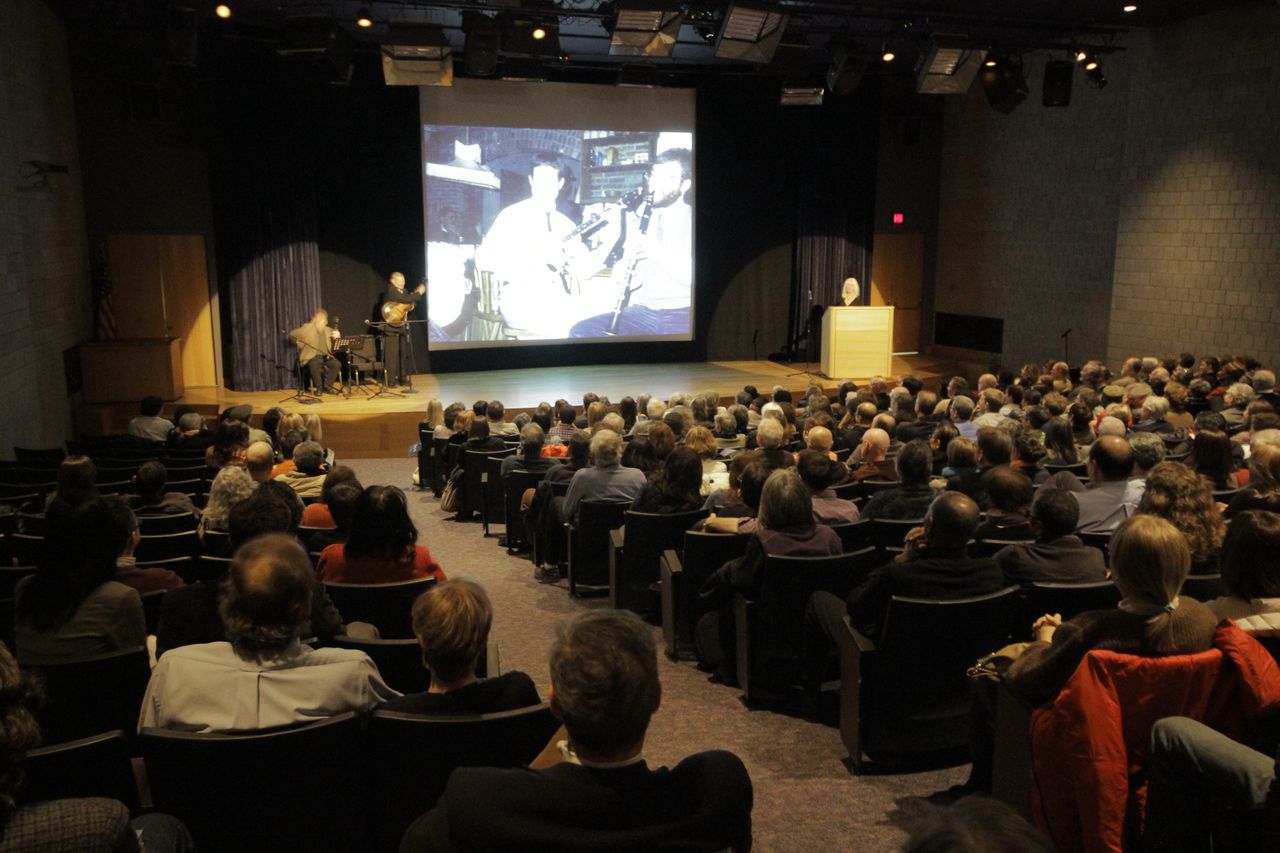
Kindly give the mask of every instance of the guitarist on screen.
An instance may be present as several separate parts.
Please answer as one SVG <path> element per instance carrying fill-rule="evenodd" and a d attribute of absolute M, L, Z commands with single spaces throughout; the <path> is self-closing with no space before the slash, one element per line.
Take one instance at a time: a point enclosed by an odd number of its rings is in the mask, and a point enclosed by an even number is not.
<path fill-rule="evenodd" d="M 400 376 L 402 360 L 400 350 L 405 345 L 410 327 L 407 323 L 426 289 L 424 281 L 411 291 L 406 290 L 403 272 L 395 271 L 389 277 L 389 287 L 382 295 L 374 311 L 373 322 L 387 324 L 380 336 L 383 362 L 391 376 L 391 384 L 404 385 L 408 377 Z M 376 333 L 380 327 L 374 327 Z"/>

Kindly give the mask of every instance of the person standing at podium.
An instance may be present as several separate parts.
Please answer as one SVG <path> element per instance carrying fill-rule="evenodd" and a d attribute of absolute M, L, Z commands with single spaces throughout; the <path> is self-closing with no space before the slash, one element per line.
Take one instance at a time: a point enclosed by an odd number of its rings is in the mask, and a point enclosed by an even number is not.
<path fill-rule="evenodd" d="M 846 306 L 853 306 L 858 304 L 860 295 L 860 285 L 858 281 L 855 277 L 849 277 L 844 280 L 841 289 L 841 305 Z"/>

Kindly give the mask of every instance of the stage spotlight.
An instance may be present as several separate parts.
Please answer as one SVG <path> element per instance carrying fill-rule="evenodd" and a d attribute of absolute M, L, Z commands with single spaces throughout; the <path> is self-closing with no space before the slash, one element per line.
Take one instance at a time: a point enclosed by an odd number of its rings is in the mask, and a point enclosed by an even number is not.
<path fill-rule="evenodd" d="M 1094 68 L 1085 72 L 1086 80 L 1096 88 L 1101 89 L 1105 88 L 1108 82 L 1099 64 L 1094 66 Z"/>
<path fill-rule="evenodd" d="M 536 26 L 531 30 L 531 35 L 533 39 L 541 41 L 546 38 L 546 29 L 540 26 Z"/>
<path fill-rule="evenodd" d="M 1100 63 L 1096 55 L 1088 50 L 1082 49 L 1078 49 L 1075 55 L 1075 60 L 1086 72 L 1093 71 L 1099 68 Z"/>
<path fill-rule="evenodd" d="M 882 61 L 887 63 L 895 60 L 896 54 L 890 49 L 885 48 L 882 53 Z"/>
<path fill-rule="evenodd" d="M 363 28 L 370 28 L 373 24 L 373 20 L 370 12 L 367 7 L 361 7 L 358 11 L 355 21 L 358 27 Z"/>
<path fill-rule="evenodd" d="M 766 9 L 744 6 L 734 2 L 725 16 L 716 42 L 715 55 L 717 59 L 737 60 L 763 64 L 771 61 L 785 31 L 789 18 L 786 14 Z"/>
<path fill-rule="evenodd" d="M 992 56 L 987 59 L 979 75 L 980 80 L 989 103 L 993 108 L 1007 114 L 1017 107 L 1029 95 L 1029 88 L 1023 74 L 1021 57 L 1014 55 L 1008 56 Z"/>
<path fill-rule="evenodd" d="M 218 4 L 215 8 L 215 13 L 218 18 L 223 19 L 229 19 L 232 15 L 232 10 L 230 6 L 226 4 Z"/>

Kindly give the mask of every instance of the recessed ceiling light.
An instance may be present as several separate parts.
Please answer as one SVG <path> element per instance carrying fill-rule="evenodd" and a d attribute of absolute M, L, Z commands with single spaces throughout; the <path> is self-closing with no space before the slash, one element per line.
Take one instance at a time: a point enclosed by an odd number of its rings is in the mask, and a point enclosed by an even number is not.
<path fill-rule="evenodd" d="M 218 18 L 227 19 L 231 17 L 232 11 L 229 5 L 225 4 L 218 4 L 215 8 L 215 13 Z"/>
<path fill-rule="evenodd" d="M 887 62 L 892 62 L 896 58 L 896 54 L 891 50 L 886 49 L 882 55 L 882 61 Z"/>
<path fill-rule="evenodd" d="M 366 7 L 361 7 L 358 11 L 356 19 L 357 26 L 364 28 L 370 28 L 373 24 L 371 14 Z"/>
<path fill-rule="evenodd" d="M 987 59 L 984 63 L 984 67 L 996 67 L 998 63 L 995 59 Z"/>
<path fill-rule="evenodd" d="M 541 40 L 545 38 L 547 34 L 545 28 L 538 26 L 533 29 L 531 35 L 536 40 Z"/>
<path fill-rule="evenodd" d="M 1127 4 L 1123 6 L 1123 11 L 1126 13 L 1131 13 L 1136 12 L 1138 8 L 1136 4 Z"/>

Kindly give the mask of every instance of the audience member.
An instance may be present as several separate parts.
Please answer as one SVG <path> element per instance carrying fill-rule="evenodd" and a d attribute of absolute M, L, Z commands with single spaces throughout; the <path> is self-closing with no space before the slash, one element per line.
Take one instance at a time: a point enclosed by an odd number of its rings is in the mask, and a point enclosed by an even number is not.
<path fill-rule="evenodd" d="M 175 428 L 171 421 L 160 416 L 163 406 L 163 401 L 159 396 L 149 395 L 141 399 L 140 410 L 140 415 L 130 421 L 127 428 L 128 435 L 150 442 L 166 442 Z"/>
<path fill-rule="evenodd" d="M 172 649 L 159 659 L 146 691 L 139 726 L 206 732 L 252 730 L 316 720 L 351 710 L 364 711 L 399 694 L 384 685 L 376 667 L 363 651 L 335 648 L 314 649 L 299 642 L 310 622 L 313 573 L 307 556 L 297 540 L 282 534 L 266 534 L 238 548 L 223 583 L 219 609 L 228 640 Z"/>
<path fill-rule="evenodd" d="M 701 490 L 703 479 L 703 464 L 695 451 L 687 447 L 677 447 L 671 452 L 653 480 L 646 482 L 636 496 L 631 508 L 638 512 L 669 514 L 695 511 L 701 508 L 703 501 Z M 695 430 L 707 431 L 696 426 Z"/>
<path fill-rule="evenodd" d="M 1231 498 L 1230 503 L 1224 511 L 1224 518 L 1230 519 L 1247 510 L 1264 510 L 1272 512 L 1280 512 L 1280 446 L 1270 443 L 1253 446 L 1249 461 L 1249 486 Z"/>
<path fill-rule="evenodd" d="M 403 492 L 395 486 L 373 486 L 365 489 L 355 506 L 351 529 L 346 542 L 329 546 L 322 552 L 316 571 L 321 581 L 333 583 L 375 584 L 396 582 L 416 578 L 435 577 L 439 582 L 447 579 L 444 571 L 431 555 L 426 546 L 417 544 L 418 532 L 409 516 L 407 503 Z"/>
<path fill-rule="evenodd" d="M 1222 545 L 1219 563 L 1220 572 L 1227 594 L 1206 604 L 1219 619 L 1232 619 L 1245 630 L 1260 636 L 1280 636 L 1280 565 L 1275 558 L 1280 549 L 1280 516 L 1273 512 L 1250 510 L 1239 513 L 1227 528 Z"/>
<path fill-rule="evenodd" d="M 831 459 L 820 450 L 806 449 L 798 454 L 796 469 L 802 481 L 811 493 L 814 523 L 830 525 L 857 521 L 859 517 L 858 508 L 851 501 L 838 497 L 832 487 L 847 480 L 848 470 L 844 465 Z"/>
<path fill-rule="evenodd" d="M 500 469 L 500 475 L 504 477 L 513 472 L 544 473 L 562 465 L 552 459 L 541 456 L 545 441 L 545 435 L 542 427 L 535 423 L 530 423 L 520 430 L 520 447 L 517 453 L 503 458 Z"/>
<path fill-rule="evenodd" d="M 1020 471 L 1007 465 L 990 469 L 986 477 L 985 488 L 990 503 L 984 519 L 975 532 L 975 539 L 1020 540 L 1031 537 L 1030 512 L 1034 491 L 1032 481 Z"/>
<path fill-rule="evenodd" d="M 45 504 L 45 514 L 50 517 L 60 514 L 73 511 L 98 497 L 96 466 L 89 457 L 81 455 L 74 455 L 64 458 L 60 463 L 57 471 L 55 489 L 49 496 Z"/>
<path fill-rule="evenodd" d="M 1242 482 L 1236 475 L 1232 444 L 1226 433 L 1215 429 L 1201 429 L 1196 432 L 1192 452 L 1186 463 L 1206 482 L 1210 489 L 1219 491 L 1233 490 L 1241 486 Z"/>
<path fill-rule="evenodd" d="M 946 481 L 966 475 L 979 473 L 976 441 L 961 436 L 957 433 L 951 440 L 946 443 L 946 463 L 939 473 L 944 482 L 939 488 L 945 487 Z"/>
<path fill-rule="evenodd" d="M 133 477 L 134 495 L 130 496 L 129 503 L 135 514 L 141 516 L 191 514 L 199 518 L 201 511 L 195 507 L 190 497 L 184 493 L 165 491 L 167 480 L 167 471 L 162 463 L 153 460 L 143 463 Z"/>
<path fill-rule="evenodd" d="M 308 549 L 313 552 L 322 552 L 331 545 L 345 543 L 349 537 L 354 517 L 356 504 L 363 492 L 362 486 L 355 479 L 338 483 L 328 490 L 326 501 L 326 507 L 334 524 L 332 528 L 322 528 L 312 533 L 307 543 Z"/>
<path fill-rule="evenodd" d="M 851 471 L 850 478 L 857 483 L 869 479 L 895 481 L 898 475 L 893 460 L 889 459 L 890 436 L 884 429 L 873 427 L 864 432 L 859 448 L 860 464 Z"/>
<path fill-rule="evenodd" d="M 337 525 L 329 507 L 332 490 L 337 486 L 343 484 L 352 484 L 361 489 L 363 489 L 353 469 L 347 466 L 331 466 L 325 475 L 318 500 L 304 508 L 300 524 L 305 527 L 322 528 L 332 528 Z"/>
<path fill-rule="evenodd" d="M 622 440 L 616 433 L 606 430 L 595 434 L 592 438 L 590 447 L 595 465 L 577 471 L 570 482 L 563 505 L 563 518 L 577 523 L 579 504 L 584 500 L 613 501 L 634 501 L 647 481 L 644 474 L 636 469 L 623 467 L 620 463 Z M 654 437 L 651 430 L 650 441 Z"/>
<path fill-rule="evenodd" d="M 1116 529 L 1122 521 L 1134 513 L 1141 498 L 1141 490 L 1131 487 L 1129 481 L 1133 466 L 1133 451 L 1126 440 L 1116 436 L 1101 436 L 1090 446 L 1088 468 L 1089 482 L 1086 488 L 1072 474 L 1056 474 L 1045 484 L 1046 489 L 1057 480 L 1075 496 L 1080 508 L 1077 533 L 1107 533 Z"/>
<path fill-rule="evenodd" d="M 250 497 L 258 487 L 243 467 L 230 466 L 219 470 L 210 487 L 207 502 L 201 516 L 198 529 L 202 537 L 205 530 L 227 532 L 230 513 L 235 506 Z"/>
<path fill-rule="evenodd" d="M 300 443 L 295 447 L 293 456 L 294 468 L 273 479 L 286 485 L 295 491 L 300 498 L 320 498 L 326 476 L 325 453 L 323 446 L 316 441 L 308 440 Z"/>
<path fill-rule="evenodd" d="M 250 430 L 244 422 L 231 418 L 222 420 L 218 425 L 206 450 L 205 463 L 210 469 L 219 469 L 229 466 L 242 466 L 244 462 L 244 455 L 250 442 Z"/>
<path fill-rule="evenodd" d="M 78 507 L 48 518 L 45 542 L 34 574 L 19 580 L 15 588 L 16 655 L 24 666 L 48 664 L 145 645 L 146 630 L 140 593 L 116 580 L 119 541 L 113 530 L 111 507 L 104 498 L 95 498 Z"/>
<path fill-rule="evenodd" d="M 246 469 L 252 479 L 256 482 L 261 483 L 272 479 L 272 474 L 275 464 L 275 456 L 273 448 L 267 441 L 254 441 L 246 448 L 244 460 Z"/>
<path fill-rule="evenodd" d="M 1069 492 L 1058 489 L 1043 489 L 1032 504 L 1031 527 L 1036 542 L 1007 545 L 994 555 L 994 560 L 1002 572 L 1007 583 L 1026 586 L 1034 582 L 1083 583 L 1106 580 L 1107 570 L 1103 552 L 1097 548 L 1085 546 L 1074 532 L 1077 526 L 1080 505 Z"/>
<path fill-rule="evenodd" d="M 111 541 L 111 547 L 117 556 L 115 562 L 116 567 L 115 580 L 142 593 L 172 589 L 182 586 L 184 582 L 178 574 L 168 569 L 158 567 L 138 568 L 135 551 L 141 539 L 136 516 L 123 499 L 116 497 L 103 498 L 107 508 L 108 534 Z"/>
<path fill-rule="evenodd" d="M 860 512 L 860 517 L 866 519 L 912 520 L 923 519 L 936 494 L 935 490 L 929 484 L 931 469 L 931 454 L 928 445 L 922 440 L 917 439 L 907 443 L 897 455 L 895 462 L 900 485 L 894 488 L 882 489 L 873 494 Z"/>
<path fill-rule="evenodd" d="M 948 479 L 946 487 L 948 491 L 958 491 L 967 495 L 976 501 L 981 509 L 986 510 L 990 505 L 987 487 L 990 472 L 998 466 L 1009 466 L 1013 459 L 1014 439 L 1008 430 L 990 426 L 984 426 L 978 429 L 976 441 L 976 452 L 977 470 L 959 474 Z"/>
<path fill-rule="evenodd" d="M 502 436 L 518 436 L 519 431 L 514 423 L 505 422 L 505 407 L 499 400 L 493 400 L 488 402 L 486 409 L 486 415 L 491 435 Z"/>
<path fill-rule="evenodd" d="M 749 850 L 751 840 L 752 789 L 746 769 L 735 755 L 719 751 L 694 754 L 673 768 L 651 771 L 641 756 L 650 719 L 659 708 L 661 693 L 652 631 L 633 613 L 595 610 L 581 614 L 569 624 L 560 626 L 550 654 L 552 711 L 561 719 L 566 737 L 547 750 L 534 769 L 463 768 L 454 772 L 439 803 L 410 827 L 401 844 L 402 853 L 472 849 L 530 849 L 639 851 L 680 847 Z"/>
<path fill-rule="evenodd" d="M 722 450 L 728 449 L 735 450 L 744 448 L 746 443 L 746 437 L 740 428 L 738 419 L 731 409 L 721 411 L 716 414 L 714 421 L 715 426 L 713 436 L 718 448 Z"/>
<path fill-rule="evenodd" d="M 1192 574 L 1216 574 L 1218 570 L 1217 559 L 1225 532 L 1225 525 L 1207 485 L 1188 467 L 1177 462 L 1163 462 L 1153 468 L 1146 480 L 1145 492 L 1137 508 L 1137 512 L 1158 516 L 1170 522 L 1185 538 L 1190 549 Z"/>
<path fill-rule="evenodd" d="M 537 705 L 542 701 L 531 679 L 524 672 L 514 671 L 483 680 L 476 676 L 477 662 L 486 652 L 493 616 L 493 607 L 487 594 L 479 584 L 467 579 L 454 579 L 422 594 L 413 605 L 413 629 L 422 651 L 422 659 L 428 674 L 426 691 L 392 699 L 383 707 L 388 710 L 422 714 L 460 713 L 465 714 L 495 713 Z"/>

